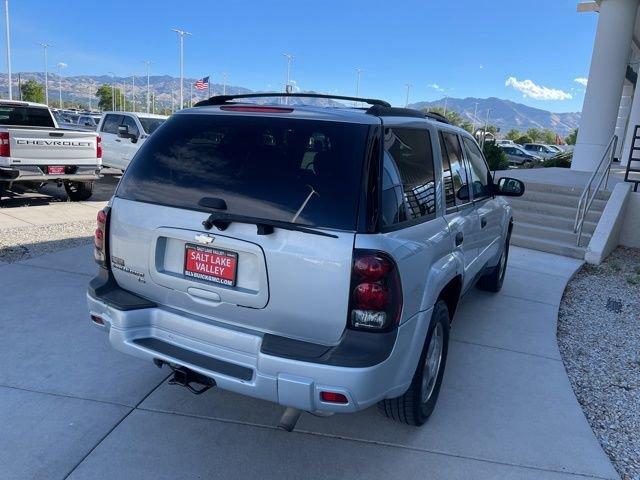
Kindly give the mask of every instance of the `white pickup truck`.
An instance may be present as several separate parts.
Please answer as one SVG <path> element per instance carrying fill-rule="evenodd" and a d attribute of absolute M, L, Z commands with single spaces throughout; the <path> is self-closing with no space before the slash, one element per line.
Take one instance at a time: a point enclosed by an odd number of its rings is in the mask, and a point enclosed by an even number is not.
<path fill-rule="evenodd" d="M 37 188 L 49 182 L 55 182 L 60 186 L 64 186 L 70 199 L 74 201 L 86 200 L 91 197 L 94 181 L 99 178 L 102 165 L 102 152 L 101 139 L 95 132 L 60 129 L 51 111 L 46 105 L 28 102 L 0 100 L 0 193 L 2 188 L 19 182 Z"/>
<path fill-rule="evenodd" d="M 106 166 L 125 170 L 135 154 L 146 140 L 168 117 L 160 115 L 134 112 L 112 111 L 103 114 L 96 130 L 102 139 L 104 151 L 103 164 Z"/>

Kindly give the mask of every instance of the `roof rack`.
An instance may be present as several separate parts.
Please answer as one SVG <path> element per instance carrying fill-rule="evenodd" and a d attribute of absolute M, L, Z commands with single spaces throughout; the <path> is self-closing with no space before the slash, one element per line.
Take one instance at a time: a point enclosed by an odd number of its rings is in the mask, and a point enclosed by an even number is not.
<path fill-rule="evenodd" d="M 443 123 L 450 124 L 452 124 L 451 123 L 448 118 L 441 114 L 436 112 L 430 111 L 424 113 L 425 117 L 430 118 Z"/>
<path fill-rule="evenodd" d="M 385 107 L 390 107 L 389 103 L 385 101 L 377 99 L 373 99 L 345 96 L 331 95 L 312 93 L 294 93 L 275 92 L 271 93 L 256 93 L 229 95 L 218 95 L 199 102 L 194 105 L 196 107 L 222 105 L 234 100 L 252 98 L 286 97 L 289 98 L 317 98 L 352 101 Z"/>

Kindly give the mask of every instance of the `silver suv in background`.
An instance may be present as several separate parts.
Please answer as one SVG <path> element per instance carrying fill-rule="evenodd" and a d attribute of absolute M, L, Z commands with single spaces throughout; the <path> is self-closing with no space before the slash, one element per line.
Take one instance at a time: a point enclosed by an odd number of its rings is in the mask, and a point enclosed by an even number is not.
<path fill-rule="evenodd" d="M 450 325 L 461 297 L 477 283 L 483 290 L 499 291 L 505 276 L 513 212 L 501 195 L 522 196 L 524 184 L 512 178 L 493 180 L 482 153 L 472 136 L 439 116 L 391 106 L 379 100 L 330 97 L 371 104 L 370 109 L 326 108 L 296 105 L 241 103 L 253 97 L 282 97 L 282 93 L 214 97 L 173 115 L 142 147 L 123 176 L 108 207 L 99 212 L 94 252 L 99 268 L 87 291 L 92 323 L 107 332 L 114 348 L 174 370 L 172 381 L 199 393 L 214 386 L 287 406 L 282 423 L 289 430 L 301 412 L 354 412 L 377 404 L 388 417 L 413 425 L 422 425 L 435 408 L 447 357 Z"/>

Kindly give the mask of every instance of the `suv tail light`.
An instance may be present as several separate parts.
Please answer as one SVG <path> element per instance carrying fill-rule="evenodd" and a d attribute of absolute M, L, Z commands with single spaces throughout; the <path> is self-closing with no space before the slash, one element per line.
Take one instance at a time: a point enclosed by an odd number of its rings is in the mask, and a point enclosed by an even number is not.
<path fill-rule="evenodd" d="M 398 325 L 402 308 L 402 292 L 400 279 L 396 264 L 389 255 L 376 251 L 355 249 L 354 253 L 348 326 L 353 329 L 376 331 L 387 331 L 394 328 Z"/>
<path fill-rule="evenodd" d="M 108 227 L 110 216 L 110 210 L 109 206 L 97 212 L 97 226 L 94 235 L 94 257 L 97 264 L 104 268 L 109 268 L 108 249 Z"/>
<path fill-rule="evenodd" d="M 98 135 L 96 139 L 96 158 L 102 158 L 102 148 L 101 137 Z"/>
<path fill-rule="evenodd" d="M 0 132 L 0 157 L 10 157 L 10 140 L 9 133 L 7 132 Z"/>

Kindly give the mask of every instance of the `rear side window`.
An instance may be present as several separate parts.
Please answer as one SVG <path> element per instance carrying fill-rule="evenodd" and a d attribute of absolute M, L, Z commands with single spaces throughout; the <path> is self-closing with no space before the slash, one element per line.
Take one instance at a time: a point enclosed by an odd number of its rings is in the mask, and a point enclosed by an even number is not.
<path fill-rule="evenodd" d="M 54 128 L 55 126 L 52 116 L 47 108 L 37 107 L 31 107 L 7 105 L 0 105 L 0 125 L 28 126 L 41 127 L 47 127 Z"/>
<path fill-rule="evenodd" d="M 443 159 L 443 181 L 445 192 L 447 208 L 463 205 L 470 202 L 468 187 L 468 176 L 463 159 L 462 148 L 457 134 L 441 131 L 440 134 L 440 143 Z"/>
<path fill-rule="evenodd" d="M 413 220 L 435 218 L 435 185 L 432 146 L 429 131 L 421 129 L 399 128 L 385 128 L 382 188 L 382 226 L 390 226 Z"/>
<path fill-rule="evenodd" d="M 134 119 L 129 116 L 124 116 L 123 120 L 122 125 L 127 127 L 128 129 L 128 133 L 132 134 L 136 136 L 139 136 L 139 130 Z"/>
<path fill-rule="evenodd" d="M 368 139 L 369 126 L 349 123 L 307 120 L 283 117 L 186 114 L 178 114 L 168 120 L 144 143 L 127 170 L 118 187 L 116 196 L 127 199 L 195 210 L 203 210 L 197 203 L 204 197 L 222 198 L 226 203 L 228 213 L 314 226 L 348 230 L 356 229 L 363 163 Z"/>

